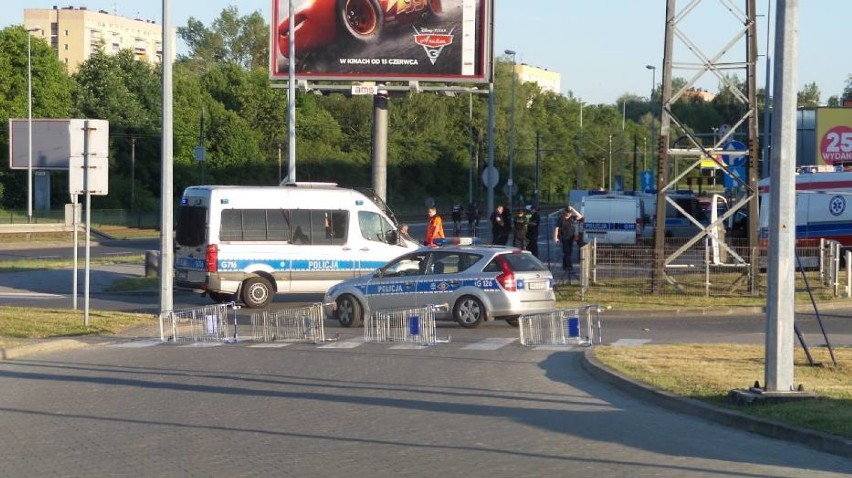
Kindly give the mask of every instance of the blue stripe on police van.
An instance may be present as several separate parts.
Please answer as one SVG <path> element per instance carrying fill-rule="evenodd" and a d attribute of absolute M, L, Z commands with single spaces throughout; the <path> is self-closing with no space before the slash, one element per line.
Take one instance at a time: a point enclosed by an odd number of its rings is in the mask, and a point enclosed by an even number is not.
<path fill-rule="evenodd" d="M 593 231 L 636 231 L 636 223 L 585 223 L 584 229 L 586 232 Z"/>
<path fill-rule="evenodd" d="M 217 264 L 219 271 L 241 271 L 253 266 L 262 265 L 274 270 L 311 271 L 339 271 L 374 270 L 387 263 L 383 261 L 364 261 L 321 259 L 301 259 L 297 260 L 285 259 L 220 259 Z"/>

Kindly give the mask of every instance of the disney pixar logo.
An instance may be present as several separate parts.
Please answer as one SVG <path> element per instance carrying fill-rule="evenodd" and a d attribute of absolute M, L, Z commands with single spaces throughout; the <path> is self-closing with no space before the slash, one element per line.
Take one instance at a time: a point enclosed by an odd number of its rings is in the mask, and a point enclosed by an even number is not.
<path fill-rule="evenodd" d="M 422 29 L 418 31 L 416 27 L 413 27 L 415 32 L 414 36 L 415 42 L 423 47 L 430 61 L 434 66 L 444 47 L 452 44 L 454 36 L 452 34 L 454 28 L 447 31 L 443 29 Z"/>

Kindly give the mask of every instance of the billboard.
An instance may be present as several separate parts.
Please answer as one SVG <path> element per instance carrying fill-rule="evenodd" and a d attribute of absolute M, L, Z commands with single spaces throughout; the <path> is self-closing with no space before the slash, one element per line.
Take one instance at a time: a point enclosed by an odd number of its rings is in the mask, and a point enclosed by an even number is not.
<path fill-rule="evenodd" d="M 292 0 L 296 27 L 293 35 L 295 51 L 295 71 L 297 80 L 408 81 L 441 82 L 488 82 L 490 78 L 492 10 L 493 0 Z M 270 72 L 273 79 L 287 79 L 289 70 L 289 0 L 272 0 L 270 60 Z"/>
<path fill-rule="evenodd" d="M 823 164 L 832 165 L 837 164 L 852 163 L 852 108 L 818 108 L 816 112 L 816 139 L 815 143 L 816 149 L 816 164 Z"/>
<path fill-rule="evenodd" d="M 109 157 L 109 140 L 108 136 L 109 124 L 108 120 L 60 119 L 32 119 L 32 149 L 30 153 L 29 142 L 30 121 L 26 119 L 9 119 L 9 147 L 10 169 L 29 169 L 30 157 L 33 169 L 56 170 L 68 170 L 70 157 L 83 157 L 85 150 L 84 126 L 88 120 L 90 130 L 88 146 L 90 157 Z"/>

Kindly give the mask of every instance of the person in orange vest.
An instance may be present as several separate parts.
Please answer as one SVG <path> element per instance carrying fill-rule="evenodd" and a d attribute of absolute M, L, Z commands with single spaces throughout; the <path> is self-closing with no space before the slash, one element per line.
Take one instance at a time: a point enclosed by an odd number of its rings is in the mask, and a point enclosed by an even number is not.
<path fill-rule="evenodd" d="M 445 236 L 441 217 L 437 213 L 436 207 L 432 206 L 427 209 L 428 220 L 426 227 L 426 235 L 424 245 L 429 246 L 435 246 L 434 239 L 445 238 Z"/>

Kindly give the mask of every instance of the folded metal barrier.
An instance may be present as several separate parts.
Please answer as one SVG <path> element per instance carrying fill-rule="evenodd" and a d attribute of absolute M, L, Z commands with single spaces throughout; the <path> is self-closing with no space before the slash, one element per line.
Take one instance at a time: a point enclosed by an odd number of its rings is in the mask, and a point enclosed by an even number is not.
<path fill-rule="evenodd" d="M 443 339 L 438 339 L 435 322 L 435 313 L 447 305 L 427 305 L 422 307 L 399 308 L 375 310 L 366 320 L 364 326 L 364 340 L 371 342 L 399 342 L 410 343 L 424 346 L 450 342 L 450 337 Z"/>
<path fill-rule="evenodd" d="M 295 307 L 274 311 L 267 311 L 251 314 L 251 334 L 254 341 L 267 342 L 281 342 L 322 343 L 327 341 L 324 329 L 325 308 L 330 306 L 330 304 L 315 303 L 310 305 Z"/>
<path fill-rule="evenodd" d="M 528 346 L 549 345 L 584 345 L 589 346 L 601 342 L 600 310 L 598 305 L 587 305 L 580 308 L 570 308 L 546 312 L 522 315 L 519 319 L 520 344 Z"/>

